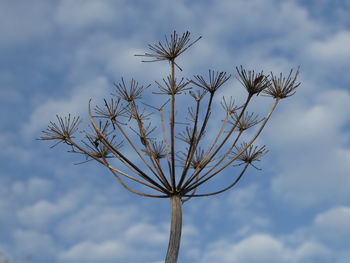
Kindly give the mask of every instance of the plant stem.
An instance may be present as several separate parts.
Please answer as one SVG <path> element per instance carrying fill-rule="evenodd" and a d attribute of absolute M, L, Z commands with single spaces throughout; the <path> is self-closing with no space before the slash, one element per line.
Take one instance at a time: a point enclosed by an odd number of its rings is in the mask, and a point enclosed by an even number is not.
<path fill-rule="evenodd" d="M 181 236 L 182 224 L 182 204 L 181 197 L 178 195 L 174 195 L 170 198 L 171 200 L 171 224 L 169 242 L 165 263 L 176 263 L 177 261 L 180 245 Z"/>
<path fill-rule="evenodd" d="M 171 62 L 171 88 L 172 92 L 171 97 L 171 143 L 171 160 L 172 168 L 170 176 L 171 176 L 172 191 L 174 193 L 176 189 L 175 170 L 175 148 L 174 136 L 175 116 L 175 62 L 173 59 Z"/>

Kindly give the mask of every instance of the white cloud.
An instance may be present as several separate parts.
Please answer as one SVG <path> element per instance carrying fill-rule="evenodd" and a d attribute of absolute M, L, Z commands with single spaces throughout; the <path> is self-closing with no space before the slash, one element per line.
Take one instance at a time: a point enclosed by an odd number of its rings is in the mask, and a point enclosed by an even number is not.
<path fill-rule="evenodd" d="M 118 22 L 118 17 L 119 17 L 116 13 L 116 8 L 111 3 L 111 1 L 93 1 L 95 0 L 82 1 L 80 0 L 76 1 L 62 0 L 58 6 L 55 17 L 55 21 L 67 31 L 74 31 L 83 29 L 89 26 L 95 26 L 101 24 L 115 23 Z"/>
<path fill-rule="evenodd" d="M 314 224 L 315 233 L 319 238 L 325 242 L 335 245 L 339 247 L 345 246 L 346 248 L 350 248 L 350 246 L 347 241 L 350 234 L 350 207 L 344 206 L 337 206 L 325 212 L 319 214 L 315 217 Z"/>
<path fill-rule="evenodd" d="M 13 193 L 17 195 L 18 196 L 25 196 L 26 200 L 30 199 L 39 198 L 44 196 L 52 191 L 52 181 L 45 179 L 37 177 L 32 177 L 25 181 L 19 181 L 15 182 L 12 186 Z"/>
<path fill-rule="evenodd" d="M 20 254 L 24 253 L 27 255 L 36 255 L 36 258 L 48 258 L 46 257 L 53 258 L 55 251 L 55 244 L 51 236 L 47 234 L 38 232 L 31 230 L 25 230 L 19 229 L 14 231 L 13 236 L 17 250 Z"/>
<path fill-rule="evenodd" d="M 267 235 L 255 235 L 245 239 L 234 245 L 231 249 L 229 247 L 229 253 L 225 256 L 224 261 L 228 262 L 232 262 L 236 261 L 241 262 L 250 262 L 254 261 L 267 262 L 271 262 L 280 261 L 283 256 L 283 245 L 277 240 Z"/>
<path fill-rule="evenodd" d="M 36 226 L 42 226 L 46 224 L 50 221 L 56 216 L 61 213 L 61 209 L 65 210 L 67 208 L 63 207 L 61 208 L 59 204 L 54 204 L 45 200 L 42 200 L 35 203 L 35 204 L 28 207 L 25 207 L 18 212 L 18 214 L 19 220 L 23 223 L 21 224 Z"/>
<path fill-rule="evenodd" d="M 80 209 L 75 213 L 67 216 L 67 218 L 62 221 L 57 229 L 57 233 L 70 244 L 60 253 L 59 258 L 63 262 L 80 262 L 101 260 L 107 262 L 118 260 L 125 262 L 130 261 L 149 261 L 160 256 L 160 251 L 165 250 L 168 241 L 169 229 L 168 222 L 157 221 L 157 223 L 149 223 L 135 205 L 122 205 L 110 207 L 105 204 L 90 202 L 90 204 Z M 184 236 L 191 236 L 194 230 L 184 227 Z"/>
<path fill-rule="evenodd" d="M 142 244 L 148 243 L 149 244 L 166 244 L 168 240 L 168 235 L 167 231 L 164 230 L 166 229 L 159 229 L 154 225 L 146 223 L 137 223 L 129 227 L 124 234 L 125 238 L 124 240 L 127 242 Z"/>
<path fill-rule="evenodd" d="M 28 147 L 20 143 L 20 139 L 13 133 L 0 133 L 0 148 L 2 149 L 0 153 L 0 156 L 3 156 L 5 160 L 5 158 L 10 158 L 14 160 L 18 163 L 27 163 L 33 160 L 33 150 Z"/>
<path fill-rule="evenodd" d="M 112 261 L 124 259 L 132 254 L 132 250 L 121 240 L 108 240 L 102 242 L 84 241 L 80 243 L 75 245 L 67 251 L 60 253 L 59 258 L 64 262 L 81 262 Z"/>
<path fill-rule="evenodd" d="M 250 262 L 267 262 L 271 263 L 276 262 L 282 263 L 283 262 L 289 263 L 304 262 L 317 259 L 321 260 L 329 255 L 326 248 L 320 244 L 314 243 L 306 242 L 295 248 L 289 246 L 282 241 L 268 234 L 254 234 L 236 243 L 225 241 L 220 241 L 209 245 L 206 252 L 203 256 L 203 260 L 199 262 L 243 262 L 241 263 Z M 318 262 L 324 262 L 323 260 Z"/>
<path fill-rule="evenodd" d="M 86 190 L 83 186 L 79 188 L 66 193 L 59 197 L 58 201 L 50 201 L 46 199 L 40 199 L 33 204 L 21 207 L 17 212 L 18 219 L 23 225 L 28 226 L 34 229 L 40 229 L 44 228 L 49 224 L 51 224 L 54 220 L 63 215 L 66 215 L 70 212 L 74 211 L 79 203 L 82 201 L 84 196 L 86 196 Z"/>
<path fill-rule="evenodd" d="M 53 26 L 51 19 L 52 7 L 48 2 L 44 1 L 22 2 L 24 1 L 1 1 L 0 6 L 0 31 L 1 37 L 0 42 L 0 46 L 18 45 L 22 45 L 31 41 L 35 41 L 49 35 L 52 32 Z"/>
<path fill-rule="evenodd" d="M 327 62 L 328 66 L 330 62 L 331 63 L 348 62 L 350 55 L 350 31 L 346 30 L 342 30 L 334 33 L 333 35 L 328 36 L 324 39 L 311 42 L 308 48 L 308 53 L 317 61 Z"/>
<path fill-rule="evenodd" d="M 295 104 L 281 105 L 281 110 L 277 111 L 266 132 L 266 138 L 273 151 L 281 153 L 275 158 L 272 169 L 278 174 L 272 180 L 272 189 L 276 194 L 293 203 L 303 207 L 320 202 L 337 202 L 347 200 L 349 195 L 350 180 L 348 176 L 349 164 L 349 149 L 345 147 L 348 135 L 342 132 L 343 127 L 349 123 L 349 117 L 343 113 L 350 110 L 349 104 L 350 94 L 345 90 L 336 89 L 331 91 L 325 91 L 316 95 L 312 104 L 300 101 Z"/>
<path fill-rule="evenodd" d="M 350 256 L 347 252 L 350 248 L 348 240 L 350 233 L 350 226 L 349 222 L 350 214 L 350 208 L 347 206 L 334 206 L 325 211 L 323 211 L 315 215 L 311 223 L 303 226 L 299 226 L 294 232 L 284 238 L 285 241 L 294 244 L 303 244 L 299 246 L 298 253 L 304 255 L 305 257 L 310 256 L 308 251 L 323 250 L 327 256 L 331 262 L 346 262 L 345 259 L 349 260 Z"/>
<path fill-rule="evenodd" d="M 129 224 L 134 223 L 136 224 L 138 219 L 136 208 L 132 206 L 109 206 L 105 204 L 91 202 L 82 207 L 74 213 L 66 216 L 58 225 L 57 230 L 58 235 L 65 239 L 74 240 L 88 239 L 100 241 L 106 239 L 112 239 L 117 233 L 121 233 Z M 138 223 L 142 223 L 141 219 Z"/>
<path fill-rule="evenodd" d="M 308 262 L 313 260 L 319 262 L 329 262 L 328 260 L 332 259 L 331 251 L 325 246 L 320 243 L 309 241 L 305 241 L 294 251 L 289 255 L 291 262 L 292 260 L 292 263 L 294 258 L 295 262 Z"/>
<path fill-rule="evenodd" d="M 298 227 L 288 235 L 284 236 L 277 236 L 267 233 L 254 233 L 234 241 L 226 239 L 212 242 L 203 250 L 202 257 L 197 255 L 198 262 L 247 262 L 267 262 L 271 263 L 275 262 L 283 263 L 326 262 L 345 262 L 350 258 L 347 252 L 349 248 L 348 240 L 350 228 L 350 208 L 346 206 L 335 206 L 325 211 L 318 213 L 310 224 L 306 224 Z"/>
<path fill-rule="evenodd" d="M 105 77 L 95 77 L 97 78 L 88 79 L 83 83 L 74 87 L 71 93 L 62 98 L 52 98 L 38 104 L 31 114 L 28 122 L 24 124 L 23 131 L 23 135 L 27 138 L 31 138 L 41 130 L 48 125 L 50 120 L 56 123 L 55 115 L 66 116 L 70 113 L 74 116 L 87 116 L 88 110 L 88 103 L 90 98 L 94 98 L 93 103 L 97 101 L 107 94 L 111 86 Z"/>
<path fill-rule="evenodd" d="M 21 6 L 20 12 L 14 12 L 14 6 L 0 4 L 0 31 L 3 37 L 0 44 L 25 43 L 29 40 L 40 42 L 43 36 L 51 34 L 53 19 L 59 33 L 75 33 L 65 35 L 66 45 L 72 49 L 72 64 L 66 66 L 69 75 L 59 77 L 81 85 L 72 84 L 72 91 L 62 90 L 63 98 L 51 97 L 38 103 L 24 127 L 22 135 L 30 137 L 42 130 L 56 114 L 78 113 L 83 115 L 87 114 L 87 103 L 90 97 L 98 99 L 110 92 L 112 85 L 103 75 L 113 76 L 113 81 L 118 81 L 121 75 L 130 74 L 150 79 L 162 77 L 168 73 L 168 63 L 141 64 L 134 54 L 145 52 L 148 41 L 156 43 L 159 38 L 153 38 L 161 31 L 159 40 L 163 40 L 163 33 L 172 27 L 182 30 L 190 29 L 195 37 L 200 33 L 205 38 L 184 54 L 180 65 L 186 70 L 206 70 L 207 66 L 232 71 L 232 66 L 242 64 L 251 68 L 278 71 L 285 71 L 295 64 L 311 63 L 310 67 L 303 69 L 305 73 L 319 70 L 319 66 L 312 63 L 346 61 L 349 51 L 347 46 L 341 44 L 349 42 L 349 32 L 345 30 L 335 32 L 328 36 L 328 26 L 317 23 L 308 15 L 307 10 L 293 1 L 212 1 L 204 5 L 194 3 L 189 7 L 187 1 L 173 2 L 153 2 L 141 8 L 130 2 L 90 1 L 59 1 L 55 15 L 43 1 Z M 289 104 L 274 114 L 270 129 L 265 136 L 276 153 L 272 170 L 281 171 L 271 182 L 275 198 L 306 206 L 316 204 L 348 202 L 350 150 L 345 147 L 348 137 L 342 130 L 349 120 L 345 112 L 349 112 L 349 93 L 339 87 L 336 89 L 323 85 L 326 81 L 324 75 L 315 73 L 305 76 L 310 85 L 304 85 L 309 91 L 300 94 L 308 99 L 294 97 Z M 113 205 L 103 201 L 94 192 L 76 199 L 71 196 L 54 199 L 44 199 L 53 186 L 51 182 L 36 178 L 27 182 L 16 181 L 10 188 L 16 198 L 23 192 L 35 199 L 34 203 L 17 204 L 20 208 L 17 213 L 20 224 L 25 225 L 30 231 L 17 231 L 15 235 L 18 246 L 34 253 L 39 246 L 58 248 L 52 241 L 53 236 L 66 244 L 59 255 L 62 262 L 70 261 L 109 260 L 133 258 L 132 251 L 137 251 L 141 255 L 149 255 L 153 262 L 159 258 L 159 247 L 166 249 L 169 222 L 151 223 L 153 216 L 145 212 L 140 219 L 137 206 Z M 240 240 L 218 242 L 210 245 L 205 253 L 205 259 L 197 262 L 279 262 L 308 262 L 329 260 L 328 244 L 339 246 L 340 238 L 348 235 L 348 207 L 338 207 L 320 214 L 296 244 L 290 244 L 281 237 L 270 234 L 257 234 L 257 229 L 265 231 L 273 225 L 270 219 L 251 213 L 262 198 L 258 188 L 254 185 L 244 188 L 239 188 L 230 194 L 231 202 L 226 200 L 224 205 L 220 204 L 221 198 L 197 208 L 190 203 L 191 209 L 204 210 L 204 219 L 215 227 L 223 227 L 215 223 L 224 215 L 238 225 L 246 219 L 235 238 Z M 201 258 L 198 231 L 205 241 L 210 236 L 191 225 L 184 225 L 183 252 L 191 259 Z M 14 156 L 25 153 L 28 159 L 30 153 L 18 147 L 4 148 L 9 137 L 4 135 L 0 139 L 0 146 Z M 12 202 L 1 199 L 0 210 L 8 213 Z M 34 231 L 43 227 L 52 228 L 54 233 L 44 234 Z M 338 261 L 327 261 L 341 263 L 340 259 L 349 257 L 345 251 L 339 251 Z M 148 242 L 151 252 L 141 248 L 140 242 Z M 314 83 L 321 83 L 324 93 L 314 93 L 319 87 Z M 78 36 L 78 48 L 70 36 Z M 125 16 L 133 26 L 123 24 Z M 128 32 L 117 31 L 126 26 Z M 334 74 L 333 70 L 326 66 L 330 74 Z M 107 32 L 106 28 L 113 28 L 113 32 Z M 164 23 L 165 17 L 169 23 Z"/>
<path fill-rule="evenodd" d="M 234 191 L 230 192 L 228 197 L 227 198 L 229 205 L 237 209 L 247 208 L 254 204 L 255 205 L 257 205 L 257 195 L 258 187 L 256 184 L 252 184 L 245 187 L 243 187 L 235 189 Z"/>

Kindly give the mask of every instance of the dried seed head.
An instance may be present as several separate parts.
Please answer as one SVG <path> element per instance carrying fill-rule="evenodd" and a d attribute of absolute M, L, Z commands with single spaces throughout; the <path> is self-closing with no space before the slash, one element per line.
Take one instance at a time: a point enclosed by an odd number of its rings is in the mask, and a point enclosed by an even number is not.
<path fill-rule="evenodd" d="M 206 95 L 207 91 L 205 90 L 198 90 L 194 91 L 189 91 L 190 96 L 192 97 L 198 102 Z"/>
<path fill-rule="evenodd" d="M 119 97 L 125 100 L 126 101 L 131 102 L 137 99 L 141 99 L 142 97 L 141 95 L 143 91 L 149 87 L 151 85 L 149 85 L 145 87 L 141 85 L 141 86 L 138 85 L 138 81 L 137 83 L 134 79 L 131 79 L 129 88 L 127 88 L 123 78 L 122 77 L 121 82 L 122 83 L 114 84 L 116 89 L 117 97 Z"/>
<path fill-rule="evenodd" d="M 153 62 L 165 60 L 172 61 L 184 52 L 201 38 L 201 36 L 191 43 L 190 42 L 190 32 L 186 31 L 180 38 L 175 30 L 174 33 L 170 37 L 170 41 L 166 35 L 164 43 L 160 42 L 157 44 L 152 45 L 148 45 L 152 53 L 146 53 L 142 55 L 134 55 L 139 56 L 145 57 L 151 60 L 144 60 L 141 62 Z M 181 71 L 181 69 L 177 64 L 177 66 Z"/>
<path fill-rule="evenodd" d="M 148 136 L 157 128 L 155 127 L 151 127 L 151 123 L 147 123 L 149 124 L 143 128 L 143 131 L 137 131 L 130 127 L 131 130 L 139 136 L 140 140 L 142 144 L 142 145 L 146 146 L 147 145 L 146 141 L 151 141 L 149 140 L 153 139 Z"/>
<path fill-rule="evenodd" d="M 251 113 L 246 112 L 242 115 L 240 119 L 238 120 L 239 115 L 235 112 L 234 111 L 233 116 L 231 114 L 232 120 L 229 121 L 230 124 L 235 125 L 238 119 L 237 127 L 236 125 L 237 130 L 242 131 L 243 131 L 252 127 L 264 120 L 264 118 L 259 120 L 258 119 L 258 115 Z"/>
<path fill-rule="evenodd" d="M 69 152 L 84 154 L 86 158 L 85 162 L 76 163 L 80 164 L 88 162 L 94 159 L 93 157 L 100 159 L 115 158 L 107 144 L 99 133 L 94 128 L 90 127 L 92 133 L 84 132 L 85 136 L 85 140 L 82 140 L 82 142 L 86 147 L 86 151 L 90 154 L 87 154 L 75 148 L 74 148 Z M 100 120 L 98 129 L 100 130 L 104 138 L 108 139 L 108 144 L 112 146 L 114 149 L 118 149 L 122 146 L 123 142 L 117 143 L 115 141 L 116 137 L 115 135 L 111 136 L 112 131 L 109 131 L 109 122 L 105 121 L 104 125 Z"/>
<path fill-rule="evenodd" d="M 299 73 L 299 69 L 300 68 L 299 66 L 293 78 L 292 75 L 293 70 L 292 68 L 287 78 L 283 77 L 282 73 L 281 72 L 279 78 L 273 75 L 272 71 L 271 73 L 272 85 L 269 86 L 263 93 L 274 98 L 279 98 L 281 99 L 289 97 L 295 94 L 295 89 L 302 83 L 296 83 L 296 80 Z"/>
<path fill-rule="evenodd" d="M 239 107 L 235 105 L 235 101 L 233 99 L 231 95 L 229 102 L 226 101 L 225 97 L 223 97 L 223 99 L 221 103 L 222 106 L 227 113 L 231 115 L 233 113 L 240 108 L 241 107 Z"/>
<path fill-rule="evenodd" d="M 159 142 L 154 141 L 156 142 L 150 142 L 150 146 L 152 153 L 150 153 L 148 149 L 144 150 L 141 151 L 145 152 L 148 156 L 152 156 L 152 154 L 155 158 L 155 159 L 159 160 L 165 157 L 166 157 L 166 151 L 165 146 L 163 141 Z"/>
<path fill-rule="evenodd" d="M 195 122 L 196 118 L 196 113 L 195 113 L 193 108 L 191 107 L 189 107 L 188 110 L 188 117 L 186 117 L 186 119 L 192 122 Z"/>
<path fill-rule="evenodd" d="M 199 147 L 198 148 L 192 157 L 192 158 L 189 162 L 190 167 L 195 170 L 197 169 L 201 169 L 205 167 L 211 162 L 214 160 L 210 160 L 208 156 L 206 156 L 205 158 L 205 151 Z M 177 156 L 182 165 L 185 166 L 186 164 L 187 158 L 187 154 L 183 152 L 180 152 Z"/>
<path fill-rule="evenodd" d="M 157 84 L 160 91 L 161 92 L 154 92 L 154 94 L 163 94 L 170 95 L 175 94 L 173 95 L 180 94 L 184 91 L 192 89 L 190 88 L 186 88 L 186 87 L 189 83 L 189 81 L 184 81 L 184 78 L 183 78 L 179 81 L 177 81 L 176 77 L 174 80 L 175 84 L 173 89 L 172 86 L 172 80 L 171 76 L 168 76 L 167 79 L 163 79 L 165 86 L 161 85 L 160 83 L 156 81 L 156 85 Z"/>
<path fill-rule="evenodd" d="M 212 160 L 210 160 L 209 156 L 205 157 L 205 151 L 199 147 L 196 151 L 194 155 L 191 160 L 191 167 L 194 169 L 201 169 L 207 166 Z"/>
<path fill-rule="evenodd" d="M 198 143 L 198 137 L 199 135 L 197 130 L 197 133 L 193 134 L 193 128 L 191 127 L 186 127 L 186 129 L 178 134 L 178 136 L 176 136 L 176 138 L 181 140 L 182 141 L 187 142 L 185 143 L 192 145 L 190 144 L 197 145 Z M 202 139 L 205 133 L 204 131 L 201 137 Z"/>
<path fill-rule="evenodd" d="M 151 113 L 147 113 L 145 108 L 141 108 L 143 109 L 141 111 L 137 105 L 135 105 L 134 107 L 134 111 L 131 107 L 127 107 L 125 112 L 129 118 L 130 121 L 131 119 L 140 120 L 142 122 L 143 122 L 150 119 L 149 117 L 153 114 Z"/>
<path fill-rule="evenodd" d="M 268 151 L 265 146 L 265 145 L 259 148 L 256 146 L 250 145 L 247 149 L 242 152 L 242 153 L 237 159 L 241 161 L 242 162 L 238 164 L 238 166 L 244 164 L 244 163 L 252 165 L 252 166 L 258 170 L 261 170 L 253 164 L 253 162 L 260 161 L 260 158 L 264 156 Z M 232 152 L 231 157 L 232 158 L 237 156 L 243 149 L 247 147 L 248 143 L 244 142 L 239 146 L 235 146 L 235 151 Z"/>
<path fill-rule="evenodd" d="M 68 140 L 74 137 L 71 136 L 78 130 L 78 127 L 80 123 L 81 122 L 79 117 L 73 117 L 71 120 L 71 116 L 69 113 L 68 118 L 66 115 L 64 118 L 57 115 L 56 114 L 57 121 L 58 119 L 58 124 L 50 121 L 50 124 L 46 130 L 45 130 L 41 132 L 45 135 L 41 137 L 40 136 L 39 140 L 52 140 L 57 142 L 50 148 L 54 147 L 58 144 L 62 142 L 69 144 Z"/>
<path fill-rule="evenodd" d="M 116 118 L 120 116 L 124 116 L 125 118 L 126 109 L 120 102 L 120 98 L 117 98 L 117 100 L 113 100 L 113 97 L 108 103 L 106 99 L 104 99 L 104 104 L 105 102 L 104 108 L 102 108 L 98 106 L 95 107 L 95 113 L 98 114 L 94 117 L 101 118 L 106 118 L 111 120 L 115 120 Z"/>
<path fill-rule="evenodd" d="M 246 89 L 251 96 L 255 94 L 257 94 L 257 95 L 262 91 L 270 86 L 270 82 L 268 78 L 264 76 L 262 70 L 261 72 L 257 74 L 253 71 L 248 71 L 248 74 L 244 68 L 241 65 L 240 70 L 237 66 L 236 68 L 239 78 L 237 76 L 237 78 Z"/>
<path fill-rule="evenodd" d="M 201 88 L 213 94 L 217 91 L 217 89 L 223 85 L 231 76 L 231 75 L 226 76 L 227 72 L 217 72 L 210 70 L 209 71 L 209 79 L 210 80 L 206 81 L 203 76 L 197 75 L 193 77 L 197 80 L 195 81 L 191 80 L 192 83 Z"/>

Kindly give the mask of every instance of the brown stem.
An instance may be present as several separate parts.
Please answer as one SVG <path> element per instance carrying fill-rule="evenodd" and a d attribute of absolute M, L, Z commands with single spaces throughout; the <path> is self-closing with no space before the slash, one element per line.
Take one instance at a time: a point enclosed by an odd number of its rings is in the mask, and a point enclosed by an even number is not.
<path fill-rule="evenodd" d="M 171 224 L 169 242 L 166 258 L 165 263 L 175 263 L 177 262 L 180 245 L 181 236 L 182 224 L 182 204 L 181 197 L 178 195 L 174 195 L 170 198 L 171 200 Z"/>
<path fill-rule="evenodd" d="M 171 164 L 172 168 L 170 176 L 171 176 L 172 191 L 175 192 L 176 187 L 175 174 L 175 148 L 174 136 L 175 116 L 175 71 L 174 66 L 175 68 L 175 63 L 174 59 L 172 60 L 171 61 L 171 87 L 172 91 L 171 98 Z"/>
<path fill-rule="evenodd" d="M 170 162 L 169 152 L 167 139 L 165 129 L 163 114 L 162 109 L 159 110 L 162 124 L 163 136 L 165 144 L 166 153 L 167 159 L 169 170 L 169 174 L 171 175 L 172 170 Z"/>

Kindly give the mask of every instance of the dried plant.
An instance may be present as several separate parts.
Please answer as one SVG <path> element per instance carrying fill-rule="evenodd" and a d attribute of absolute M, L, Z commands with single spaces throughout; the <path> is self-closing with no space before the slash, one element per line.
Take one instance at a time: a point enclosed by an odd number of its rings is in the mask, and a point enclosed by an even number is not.
<path fill-rule="evenodd" d="M 247 92 L 247 96 L 243 104 L 236 104 L 232 97 L 222 99 L 223 117 L 219 117 L 219 110 L 215 110 L 215 115 L 213 119 L 213 99 L 218 89 L 228 82 L 231 76 L 224 72 L 209 71 L 208 77 L 197 75 L 185 82 L 183 77 L 177 80 L 175 67 L 181 70 L 174 60 L 202 37 L 191 42 L 189 31 L 180 36 L 174 31 L 170 38 L 166 37 L 164 42 L 149 46 L 151 52 L 140 55 L 146 58 L 145 62 L 169 61 L 170 67 L 170 75 L 162 79 L 163 83 L 156 81 L 158 92 L 152 93 L 170 96 L 160 107 L 143 103 L 149 108 L 141 108 L 140 102 L 144 92 L 149 86 L 139 85 L 133 78 L 128 86 L 122 77 L 120 84 L 115 84 L 116 99 L 104 100 L 104 105 L 95 107 L 94 116 L 91 107 L 91 99 L 89 103 L 89 118 L 92 132 L 82 132 L 84 139 L 79 141 L 74 138 L 80 122 L 79 117 L 57 117 L 58 125 L 52 121 L 39 139 L 55 141 L 54 146 L 61 142 L 67 144 L 71 148 L 70 152 L 85 155 L 85 162 L 93 160 L 108 168 L 124 188 L 138 195 L 155 198 L 169 198 L 171 202 L 171 225 L 169 243 L 165 263 L 177 263 L 181 236 L 182 220 L 182 204 L 192 198 L 215 195 L 226 191 L 236 185 L 250 165 L 258 169 L 255 165 L 268 151 L 264 147 L 253 146 L 254 141 L 261 133 L 280 100 L 293 95 L 300 84 L 295 82 L 300 69 L 292 78 L 292 70 L 286 78 L 281 73 L 278 79 L 272 72 L 269 76 L 245 69 L 241 66 L 236 68 L 238 74 L 237 78 Z M 264 118 L 259 119 L 257 115 L 247 111 L 253 96 L 261 93 L 274 98 L 274 102 Z M 208 192 L 204 186 L 206 182 L 212 181 L 220 174 L 228 177 L 228 185 L 214 192 Z M 183 96 L 194 97 L 193 107 L 184 107 L 177 112 L 175 108 L 175 99 Z M 204 136 L 208 128 L 209 120 L 214 121 L 218 126 L 216 135 Z M 242 142 L 242 134 L 248 129 L 256 129 L 250 141 Z M 229 167 L 240 170 L 227 175 L 220 172 Z M 129 149 L 124 151 L 120 148 L 122 140 Z M 169 109 L 169 119 L 164 118 L 164 109 Z M 136 154 L 128 157 L 126 153 L 130 153 L 130 149 Z M 183 119 L 187 119 L 189 123 L 184 126 Z M 151 125 L 150 120 L 161 125 Z M 110 159 L 115 160 L 112 167 Z M 183 111 L 186 116 L 179 115 Z M 150 192 L 143 192 L 147 188 Z M 139 191 L 138 184 L 142 186 Z M 195 90 L 194 86 L 200 89 Z"/>
<path fill-rule="evenodd" d="M 232 112 L 234 113 L 231 115 L 232 120 L 229 121 L 230 124 L 235 125 L 236 125 L 236 129 L 239 131 L 243 131 L 248 129 L 256 125 L 262 121 L 265 119 L 262 119 L 258 120 L 258 114 L 257 116 L 254 112 L 252 113 L 245 112 L 241 117 L 242 118 L 237 118 L 239 117 L 237 113 L 236 112 Z"/>
<path fill-rule="evenodd" d="M 189 81 L 184 81 L 184 77 L 183 79 L 182 77 L 180 81 L 177 81 L 176 77 L 174 80 L 174 88 L 172 85 L 172 80 L 171 76 L 167 76 L 167 79 L 162 78 L 165 85 L 165 86 L 160 84 L 159 82 L 155 81 L 159 88 L 160 92 L 152 92 L 155 94 L 160 94 L 171 95 L 172 93 L 176 94 L 180 94 L 185 91 L 188 90 L 190 90 L 190 88 L 186 88 L 186 87 L 189 83 Z"/>
<path fill-rule="evenodd" d="M 253 95 L 254 94 L 258 94 L 265 89 L 270 86 L 270 82 L 268 78 L 262 74 L 264 73 L 262 72 L 258 74 L 257 74 L 253 71 L 248 71 L 248 74 L 244 68 L 241 65 L 240 70 L 237 66 L 236 69 L 239 76 L 239 78 L 238 79 L 246 89 L 247 90 L 249 94 Z"/>
<path fill-rule="evenodd" d="M 265 94 L 274 98 L 285 98 L 291 96 L 295 94 L 295 89 L 302 83 L 296 83 L 296 80 L 299 73 L 299 66 L 293 78 L 292 77 L 293 68 L 291 70 L 287 78 L 285 78 L 281 72 L 279 77 L 278 79 L 271 71 L 272 84 L 274 85 L 270 85 L 265 91 L 264 89 L 264 94 Z"/>
<path fill-rule="evenodd" d="M 198 75 L 197 75 L 193 77 L 197 80 L 196 81 L 192 80 L 191 82 L 197 86 L 201 88 L 202 88 L 208 92 L 213 93 L 215 93 L 218 89 L 220 87 L 231 77 L 231 75 L 227 76 L 226 74 L 228 73 L 224 72 L 216 72 L 209 70 L 209 81 L 206 81 L 202 76 Z"/>

